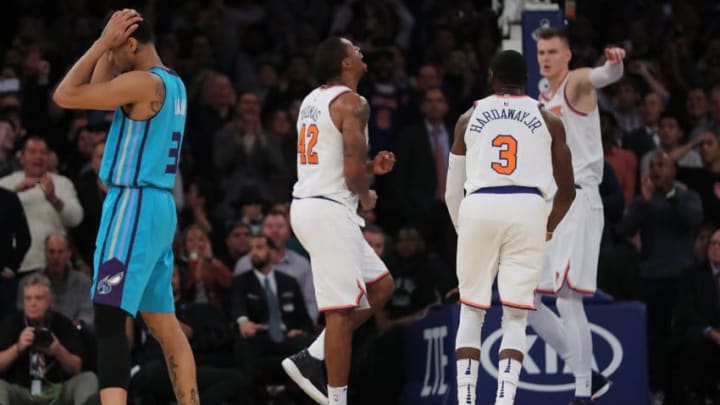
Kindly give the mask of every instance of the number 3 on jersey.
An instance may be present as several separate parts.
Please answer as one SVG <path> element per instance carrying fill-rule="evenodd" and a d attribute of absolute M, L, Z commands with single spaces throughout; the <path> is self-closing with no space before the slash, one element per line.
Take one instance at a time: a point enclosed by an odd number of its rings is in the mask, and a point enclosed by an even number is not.
<path fill-rule="evenodd" d="M 490 167 L 498 173 L 504 175 L 510 175 L 515 171 L 517 164 L 517 140 L 510 135 L 497 135 L 492 141 L 492 146 L 500 148 L 499 155 L 499 161 L 493 162 Z"/>
<path fill-rule="evenodd" d="M 313 149 L 317 143 L 319 130 L 316 124 L 310 124 L 305 130 L 307 125 L 303 124 L 298 135 L 298 152 L 300 159 L 300 164 L 318 164 L 318 155 Z M 306 146 L 306 137 L 309 138 Z"/>

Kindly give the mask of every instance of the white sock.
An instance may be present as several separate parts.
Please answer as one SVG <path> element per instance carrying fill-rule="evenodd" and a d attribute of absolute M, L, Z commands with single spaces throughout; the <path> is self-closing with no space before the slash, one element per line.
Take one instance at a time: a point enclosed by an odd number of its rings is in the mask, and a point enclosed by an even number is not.
<path fill-rule="evenodd" d="M 591 375 L 575 375 L 575 398 L 590 398 L 592 393 L 591 390 Z"/>
<path fill-rule="evenodd" d="M 314 358 L 318 360 L 324 360 L 325 356 L 324 350 L 325 330 L 324 328 L 323 330 L 317 337 L 313 342 L 307 349 L 310 355 Z"/>
<path fill-rule="evenodd" d="M 463 405 L 475 405 L 476 401 L 476 387 L 478 375 L 479 361 L 472 359 L 460 359 L 456 361 L 457 367 L 457 386 L 458 404 Z"/>
<path fill-rule="evenodd" d="M 338 387 L 332 387 L 328 385 L 328 391 L 329 405 L 347 405 L 347 394 L 348 386 Z"/>
<path fill-rule="evenodd" d="M 507 358 L 499 360 L 498 371 L 498 386 L 495 405 L 513 405 L 515 397 L 522 365 L 519 361 L 510 358 Z"/>

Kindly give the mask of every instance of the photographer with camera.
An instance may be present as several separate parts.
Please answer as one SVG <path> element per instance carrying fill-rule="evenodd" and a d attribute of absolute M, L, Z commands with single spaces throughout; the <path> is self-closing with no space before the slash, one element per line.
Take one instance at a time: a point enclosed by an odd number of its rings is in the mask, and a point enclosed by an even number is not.
<path fill-rule="evenodd" d="M 82 340 L 72 321 L 59 313 L 51 310 L 52 298 L 49 279 L 40 273 L 29 276 L 23 290 L 24 309 L 7 316 L 0 324 L 0 405 L 36 405 L 40 404 L 83 405 L 94 394 L 98 392 L 97 376 L 90 372 L 81 372 L 83 360 Z"/>

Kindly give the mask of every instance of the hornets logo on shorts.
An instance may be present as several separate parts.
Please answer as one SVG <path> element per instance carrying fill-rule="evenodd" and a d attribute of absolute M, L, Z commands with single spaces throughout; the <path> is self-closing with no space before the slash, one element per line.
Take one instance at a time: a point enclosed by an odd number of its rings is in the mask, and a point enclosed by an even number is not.
<path fill-rule="evenodd" d="M 107 276 L 100 280 L 97 284 L 97 293 L 103 295 L 109 294 L 112 290 L 112 287 L 117 285 L 121 283 L 125 272 L 121 272 L 116 274 Z"/>

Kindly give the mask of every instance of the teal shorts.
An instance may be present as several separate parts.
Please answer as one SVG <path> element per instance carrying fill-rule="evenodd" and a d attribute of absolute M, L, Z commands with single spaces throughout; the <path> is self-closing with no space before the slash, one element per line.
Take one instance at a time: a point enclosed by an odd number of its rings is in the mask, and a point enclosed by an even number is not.
<path fill-rule="evenodd" d="M 177 223 L 176 209 L 172 194 L 169 190 L 147 187 L 110 187 L 103 205 L 101 221 L 97 236 L 94 260 L 94 273 L 91 295 L 94 303 L 121 308 L 134 317 L 138 311 L 157 312 L 174 312 L 174 301 L 171 283 L 172 279 L 174 258 L 172 250 L 172 244 Z"/>

